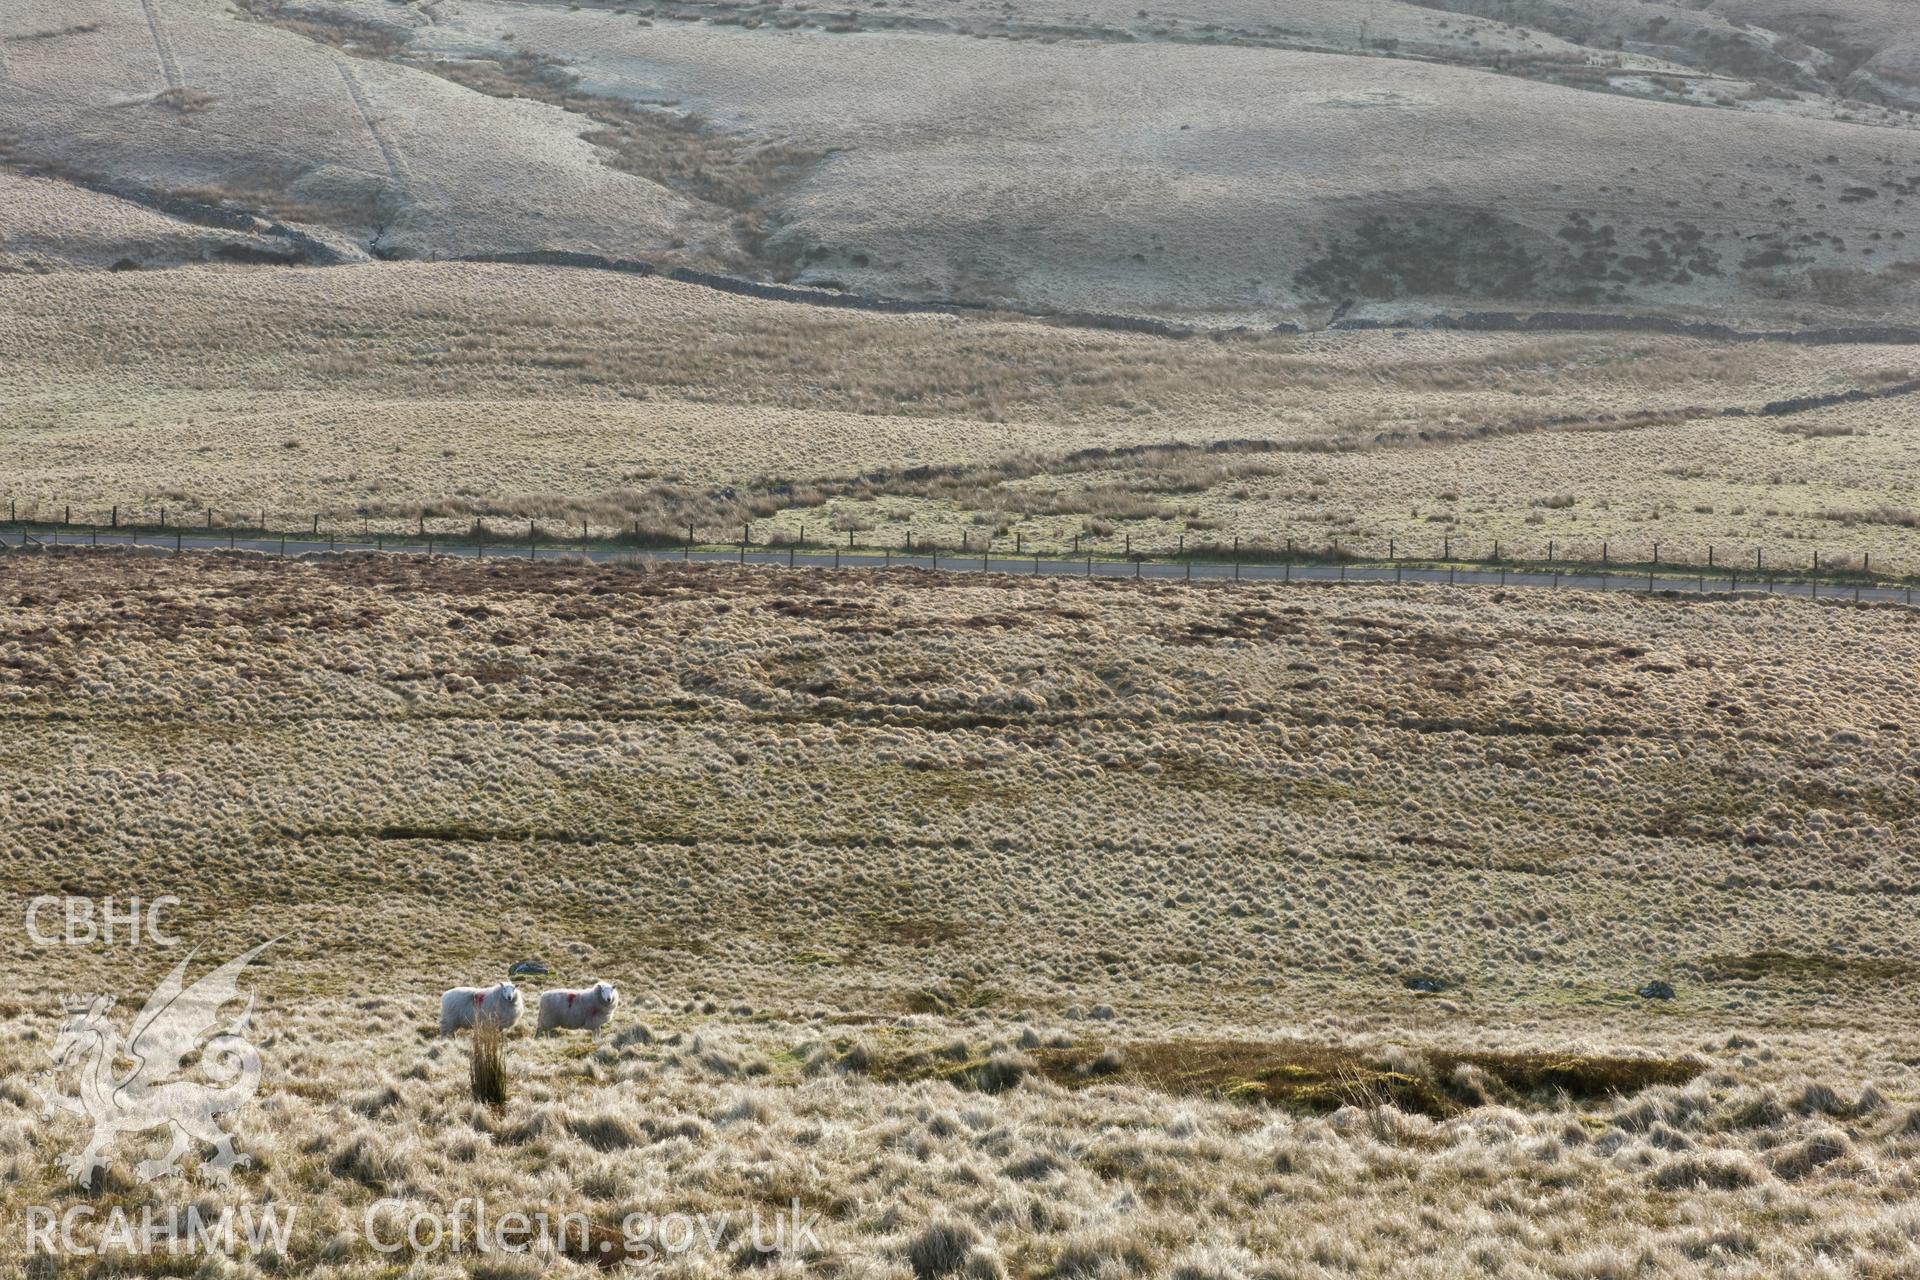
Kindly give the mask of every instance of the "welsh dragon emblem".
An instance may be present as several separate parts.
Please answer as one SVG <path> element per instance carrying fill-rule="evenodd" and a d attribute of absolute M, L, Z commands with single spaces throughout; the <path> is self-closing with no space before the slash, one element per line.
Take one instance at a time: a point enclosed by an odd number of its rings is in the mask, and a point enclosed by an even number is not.
<path fill-rule="evenodd" d="M 84 1185 L 105 1165 L 115 1142 L 121 1135 L 165 1128 L 170 1142 L 164 1156 L 139 1161 L 133 1172 L 143 1182 L 182 1175 L 179 1161 L 195 1142 L 214 1148 L 199 1170 L 203 1181 L 229 1181 L 233 1168 L 251 1163 L 216 1120 L 244 1105 L 258 1089 L 261 1061 L 246 1037 L 254 998 L 249 990 L 245 1009 L 223 1028 L 218 1026 L 221 1008 L 237 999 L 240 974 L 271 941 L 240 955 L 186 987 L 184 981 L 190 953 L 151 994 L 124 1039 L 108 1018 L 114 1003 L 108 996 L 66 1003 L 67 1018 L 51 1051 L 52 1067 L 41 1075 L 36 1091 L 43 1102 L 42 1119 L 51 1119 L 58 1110 L 92 1120 L 92 1135 L 83 1148 L 60 1159 L 60 1167 Z M 196 1063 L 215 1083 L 182 1077 Z M 59 1086 L 70 1075 L 76 1087 L 70 1094 Z"/>

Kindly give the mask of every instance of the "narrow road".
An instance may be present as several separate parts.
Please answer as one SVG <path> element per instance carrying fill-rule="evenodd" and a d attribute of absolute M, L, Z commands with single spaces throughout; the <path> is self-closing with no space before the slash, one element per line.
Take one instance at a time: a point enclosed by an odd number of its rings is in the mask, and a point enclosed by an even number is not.
<path fill-rule="evenodd" d="M 1913 605 L 1914 587 L 1862 585 L 1664 570 L 1654 573 L 1594 572 L 1588 567 L 1561 572 L 1527 569 L 1407 566 L 1140 561 L 851 551 L 604 549 L 552 546 L 473 545 L 416 539 L 377 545 L 307 536 L 286 539 L 178 533 L 76 532 L 28 538 L 0 530 L 0 551 L 59 546 L 121 546 L 162 553 L 234 549 L 292 556 L 329 552 L 400 555 L 436 555 L 467 559 L 528 559 L 549 563 L 718 563 L 834 570 L 908 568 L 954 572 L 990 572 L 1022 576 L 1314 584 L 1379 582 L 1448 586 L 1493 586 L 1604 591 L 1656 591 L 1714 595 L 1773 595 Z"/>

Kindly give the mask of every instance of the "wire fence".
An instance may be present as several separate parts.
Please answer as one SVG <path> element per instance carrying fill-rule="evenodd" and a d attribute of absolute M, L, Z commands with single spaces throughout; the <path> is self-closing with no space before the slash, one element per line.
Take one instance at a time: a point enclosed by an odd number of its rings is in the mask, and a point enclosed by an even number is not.
<path fill-rule="evenodd" d="M 349 549 L 543 556 L 572 553 L 597 559 L 623 552 L 645 552 L 711 560 L 726 554 L 757 563 L 854 559 L 961 567 L 1033 560 L 1035 565 L 1203 566 L 1208 569 L 1290 570 L 1458 569 L 1650 580 L 1712 579 L 1721 583 L 1806 582 L 1902 588 L 1920 584 L 1920 564 L 1900 565 L 1868 549 L 1792 548 L 1759 544 L 1551 536 L 1523 542 L 1450 530 L 1426 538 L 1274 535 L 1201 536 L 1191 530 L 1152 546 L 1128 531 L 1078 533 L 1038 542 L 1021 532 L 905 524 L 896 529 L 746 522 L 722 530 L 693 523 L 669 530 L 633 522 L 624 527 L 494 517 L 377 522 L 369 516 L 344 521 L 321 513 L 231 512 L 163 507 L 78 511 L 71 505 L 9 500 L 0 547 L 119 545 L 204 549 L 214 546 L 283 553 Z"/>

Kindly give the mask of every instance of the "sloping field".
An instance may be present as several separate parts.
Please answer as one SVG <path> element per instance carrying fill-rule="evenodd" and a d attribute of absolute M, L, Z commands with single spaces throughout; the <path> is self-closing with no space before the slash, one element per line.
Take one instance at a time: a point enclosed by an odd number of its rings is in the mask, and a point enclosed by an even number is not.
<path fill-rule="evenodd" d="M 481 1197 L 488 1213 L 581 1212 L 616 1242 L 631 1214 L 816 1212 L 819 1241 L 767 1252 L 724 1232 L 660 1263 L 676 1275 L 1309 1277 L 1900 1274 L 1913 1244 L 1915 927 L 1915 614 L 1897 609 L 1471 591 L 1275 590 L 753 571 L 574 571 L 505 564 L 10 556 L 0 561 L 0 712 L 10 784 L 0 798 L 0 899 L 16 914 L 30 896 L 103 881 L 182 896 L 169 924 L 214 957 L 278 936 L 251 978 L 263 1086 L 233 1127 L 251 1163 L 226 1187 L 131 1181 L 132 1137 L 93 1193 L 74 1190 L 44 1158 L 85 1132 L 17 1085 L 0 1092 L 6 1207 L 279 1205 L 300 1215 L 269 1270 L 332 1276 L 590 1276 L 609 1259 L 581 1240 L 525 1258 L 404 1245 L 407 1213 Z M 504 1107 L 469 1098 L 466 1045 L 432 1038 L 437 992 L 536 957 L 562 982 L 617 981 L 626 1002 L 598 1041 L 509 1035 Z M 108 990 L 135 1004 L 173 957 L 150 949 L 48 946 L 12 959 L 22 990 Z M 58 1016 L 26 998 L 0 1005 L 0 1067 L 39 1084 Z M 4 1235 L 0 1261 L 25 1270 L 21 1233 Z"/>
<path fill-rule="evenodd" d="M 450 55 L 512 46 L 563 60 L 595 92 L 670 100 L 742 131 L 786 138 L 833 153 L 781 198 L 769 252 L 805 280 L 839 282 L 862 290 L 1146 312 L 1261 315 L 1323 301 L 1476 296 L 1723 303 L 1769 289 L 1811 291 L 1810 270 L 1838 271 L 1827 287 L 1866 295 L 1898 285 L 1880 270 L 1902 255 L 1888 235 L 1920 230 L 1899 189 L 1920 174 L 1920 133 L 1677 107 L 1410 61 L 1177 44 L 1055 43 L 635 23 L 605 11 L 461 2 L 418 39 Z"/>
<path fill-rule="evenodd" d="M 1826 76 L 1840 84 L 1849 95 L 1871 101 L 1880 100 L 1911 108 L 1920 107 L 1920 44 L 1911 7 L 1896 0 L 1843 0 L 1815 5 L 1793 0 L 1713 0 L 1710 8 L 1730 18 L 1780 32 L 1793 38 L 1803 56 L 1809 56 Z"/>
<path fill-rule="evenodd" d="M 370 263 L 358 267 L 51 276 L 0 281 L 0 354 L 15 372 L 0 398 L 6 498 L 40 519 L 74 504 L 84 523 L 117 505 L 151 520 L 160 508 L 304 526 L 311 518 L 460 531 L 477 515 L 672 532 L 697 519 L 713 535 L 780 512 L 781 527 L 880 526 L 897 542 L 909 521 L 950 540 L 976 521 L 1045 545 L 1065 545 L 1092 520 L 1120 520 L 1145 548 L 1174 544 L 1186 525 L 1209 539 L 1441 537 L 1629 537 L 1782 539 L 1826 531 L 1826 550 L 1891 556 L 1912 538 L 1909 400 L 1853 405 L 1799 418 L 1719 418 L 1719 409 L 1920 379 L 1920 357 L 1898 345 L 1711 344 L 1690 338 L 1367 332 L 1181 341 L 987 317 L 883 315 L 763 303 L 653 278 L 536 267 Z M 1080 451 L 1164 446 L 1228 449 L 1223 455 L 1070 461 Z M 1876 520 L 1874 531 L 1818 521 L 1828 509 Z M 954 485 L 911 473 L 928 465 L 954 471 Z M 1684 504 L 1684 485 L 1719 478 Z"/>
<path fill-rule="evenodd" d="M 694 203 L 642 178 L 605 167 L 572 118 L 544 104 L 489 98 L 420 71 L 359 57 L 263 24 L 241 22 L 217 0 L 25 0 L 4 14 L 9 73 L 0 79 L 6 157 L 15 165 L 81 181 L 110 181 L 257 210 L 340 231 L 357 253 L 445 256 L 544 248 L 657 254 L 714 230 Z M 51 197 L 35 218 L 57 238 L 75 218 Z"/>
<path fill-rule="evenodd" d="M 1801 306 L 1890 314 L 1912 306 L 1920 133 L 1891 118 L 1870 129 L 1794 89 L 1784 101 L 1644 49 L 1603 54 L 1524 27 L 1396 5 L 1345 20 L 1324 5 L 1269 16 L 1208 8 L 1180 14 L 1038 11 L 1019 21 L 904 9 L 872 24 L 781 10 L 657 12 L 451 0 L 426 8 L 253 0 L 240 12 L 210 0 L 31 0 L 6 15 L 5 154 L 14 166 L 97 187 L 112 184 L 228 205 L 330 233 L 346 256 L 451 257 L 549 250 L 698 263 L 862 291 L 1049 308 L 1256 320 L 1425 301 L 1508 300 L 1727 309 L 1736 318 Z M 49 261 L 85 212 L 44 206 Z"/>
<path fill-rule="evenodd" d="M 9 723 L 5 885 L 21 894 L 109 859 L 129 876 L 238 861 L 249 875 L 201 882 L 187 922 L 288 937 L 288 960 L 306 984 L 334 985 L 374 966 L 407 990 L 450 965 L 492 967 L 578 939 L 620 980 L 668 988 L 701 977 L 725 998 L 897 1000 L 958 977 L 1017 1008 L 1106 1001 L 1200 1027 L 1311 1013 L 1339 994 L 1394 1007 L 1407 977 L 1434 977 L 1490 1017 L 1637 1024 L 1635 988 L 1653 977 L 1675 982 L 1683 1021 L 1797 1017 L 1817 987 L 1824 1015 L 1872 1022 L 1912 985 L 1915 798 L 1911 665 L 1920 658 L 1920 618 L 1900 607 L 1517 592 L 1106 584 L 925 574 L 542 567 L 370 556 L 287 566 L 262 557 L 80 555 L 0 561 L 0 590 L 20 620 L 0 650 L 0 708 Z M 1728 959 L 1770 952 L 1807 959 L 1758 982 Z"/>
<path fill-rule="evenodd" d="M 120 198 L 75 187 L 61 181 L 0 171 L 0 274 L 29 273 L 139 266 L 169 266 L 192 262 L 253 261 L 280 258 L 290 252 L 283 239 L 251 230 L 200 225 Z"/>
<path fill-rule="evenodd" d="M 1437 554 L 1446 537 L 1469 547 L 1598 552 L 1601 539 L 1641 554 L 1659 539 L 1668 558 L 1760 544 L 1783 565 L 1820 555 L 1909 571 L 1920 558 L 1913 396 L 1783 417 L 1721 417 L 1723 409 L 1920 380 L 1920 354 L 1905 346 L 1731 343 L 1625 334 L 1567 336 L 1386 331 L 1184 340 L 1066 328 L 1011 318 L 876 314 L 759 302 L 655 278 L 509 265 L 371 263 L 339 268 L 69 275 L 0 282 L 0 354 L 11 374 L 0 394 L 0 496 L 27 518 L 103 519 L 116 504 L 131 518 L 189 520 L 304 527 L 317 514 L 338 528 L 466 530 L 476 516 L 680 535 L 692 520 L 711 538 L 732 538 L 744 519 L 817 540 L 852 530 L 893 545 L 914 533 L 957 544 L 964 529 L 1054 549 L 1086 536 L 1101 549 L 1284 541 Z"/>

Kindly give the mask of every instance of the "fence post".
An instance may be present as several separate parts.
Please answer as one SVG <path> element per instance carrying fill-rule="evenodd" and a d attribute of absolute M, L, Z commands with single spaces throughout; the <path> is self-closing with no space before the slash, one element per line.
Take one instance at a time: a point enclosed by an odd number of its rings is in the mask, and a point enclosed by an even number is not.
<path fill-rule="evenodd" d="M 1652 564 L 1657 567 L 1659 564 L 1659 541 L 1655 540 L 1652 547 Z"/>
<path fill-rule="evenodd" d="M 110 519 L 110 527 L 117 529 L 118 525 L 117 513 L 118 509 L 117 504 L 113 506 Z"/>
<path fill-rule="evenodd" d="M 71 526 L 71 508 L 68 504 L 64 510 L 63 524 Z"/>
<path fill-rule="evenodd" d="M 1500 542 L 1497 538 L 1494 542 L 1493 553 L 1493 559 L 1497 562 L 1501 562 L 1501 547 Z"/>
<path fill-rule="evenodd" d="M 1395 542 L 1393 538 L 1389 539 L 1389 557 L 1390 563 L 1396 559 L 1395 548 Z"/>
<path fill-rule="evenodd" d="M 1450 534 L 1443 537 L 1443 561 L 1451 559 L 1450 552 Z"/>
<path fill-rule="evenodd" d="M 1554 553 L 1555 543 L 1551 538 L 1548 545 L 1547 560 L 1549 564 L 1553 563 L 1555 557 Z"/>
<path fill-rule="evenodd" d="M 750 523 L 743 523 L 743 535 L 742 542 L 743 546 L 751 543 L 750 527 Z"/>
<path fill-rule="evenodd" d="M 1867 575 L 1871 574 L 1870 562 L 1871 552 L 1863 552 L 1863 559 L 1862 572 Z"/>
<path fill-rule="evenodd" d="M 1603 540 L 1602 556 L 1603 566 L 1610 564 L 1610 559 L 1608 543 Z"/>
<path fill-rule="evenodd" d="M 850 528 L 847 532 L 847 543 L 848 549 L 853 549 L 854 545 L 854 530 Z"/>
<path fill-rule="evenodd" d="M 175 555 L 181 554 L 182 548 L 182 542 L 183 536 L 181 530 L 176 527 L 176 542 Z"/>
<path fill-rule="evenodd" d="M 1709 543 L 1707 563 L 1709 569 L 1713 568 L 1715 563 L 1715 550 L 1713 545 Z"/>
<path fill-rule="evenodd" d="M 214 526 L 214 510 L 209 506 L 207 510 L 207 529 L 212 530 Z"/>
<path fill-rule="evenodd" d="M 163 531 L 167 526 L 167 510 L 165 506 L 159 507 L 159 526 Z"/>

